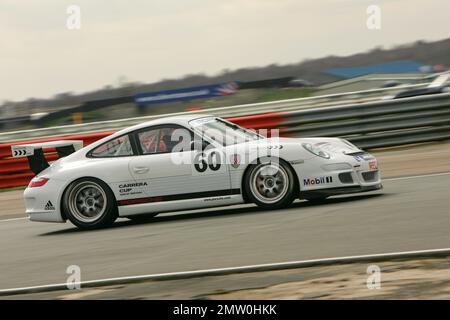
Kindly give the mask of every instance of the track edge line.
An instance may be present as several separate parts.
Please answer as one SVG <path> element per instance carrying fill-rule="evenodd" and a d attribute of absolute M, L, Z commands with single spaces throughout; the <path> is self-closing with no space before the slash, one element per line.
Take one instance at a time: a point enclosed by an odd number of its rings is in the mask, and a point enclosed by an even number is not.
<path fill-rule="evenodd" d="M 70 286 L 80 285 L 81 289 L 88 288 L 112 285 L 136 283 L 146 281 L 156 281 L 175 280 L 211 276 L 219 276 L 232 274 L 258 272 L 282 270 L 311 267 L 362 262 L 369 262 L 385 261 L 390 259 L 399 260 L 409 258 L 421 258 L 450 256 L 450 248 L 444 248 L 442 249 L 435 249 L 375 254 L 339 257 L 296 261 L 264 264 L 222 268 L 199 270 L 167 273 L 130 276 L 93 280 L 76 283 L 71 282 Z M 8 296 L 21 294 L 38 293 L 65 290 L 69 290 L 66 283 L 53 284 L 27 287 L 6 289 L 0 289 L 0 296 Z"/>

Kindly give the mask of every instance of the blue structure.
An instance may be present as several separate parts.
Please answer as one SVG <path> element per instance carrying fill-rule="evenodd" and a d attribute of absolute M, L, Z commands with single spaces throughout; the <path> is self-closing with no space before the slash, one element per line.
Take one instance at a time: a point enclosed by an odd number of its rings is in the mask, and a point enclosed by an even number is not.
<path fill-rule="evenodd" d="M 407 61 L 397 61 L 388 63 L 373 65 L 355 67 L 343 68 L 338 68 L 328 69 L 324 72 L 334 76 L 344 78 L 350 78 L 376 73 L 407 73 L 420 72 L 420 69 L 423 65 L 420 63 L 413 61 Z"/>
<path fill-rule="evenodd" d="M 139 106 L 162 103 L 163 103 L 192 100 L 193 99 L 198 99 L 229 95 L 235 93 L 238 89 L 238 83 L 233 82 L 227 83 L 193 87 L 155 92 L 151 92 L 138 94 L 134 97 L 135 103 Z"/>

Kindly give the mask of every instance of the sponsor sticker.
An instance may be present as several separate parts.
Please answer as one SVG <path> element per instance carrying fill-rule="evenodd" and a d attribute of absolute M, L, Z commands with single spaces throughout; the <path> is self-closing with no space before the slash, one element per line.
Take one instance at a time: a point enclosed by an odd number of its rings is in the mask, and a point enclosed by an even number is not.
<path fill-rule="evenodd" d="M 137 195 L 145 193 L 143 188 L 148 186 L 148 182 L 138 182 L 136 183 L 124 183 L 119 185 L 119 192 L 121 196 L 130 195 Z"/>
<path fill-rule="evenodd" d="M 303 179 L 303 182 L 304 186 L 311 186 L 325 184 L 331 183 L 333 182 L 333 178 L 330 176 L 325 176 L 327 177 L 323 177 L 311 178 Z"/>
<path fill-rule="evenodd" d="M 204 202 L 215 201 L 217 201 L 231 199 L 231 197 L 229 196 L 225 196 L 227 197 L 218 197 L 208 198 L 204 199 Z"/>
<path fill-rule="evenodd" d="M 34 149 L 32 148 L 28 148 L 24 146 L 12 146 L 11 149 L 12 156 L 15 158 L 23 157 L 33 155 L 34 153 Z"/>
<path fill-rule="evenodd" d="M 233 168 L 237 168 L 239 167 L 241 162 L 241 158 L 239 154 L 232 154 L 230 158 L 230 162 Z"/>
<path fill-rule="evenodd" d="M 266 148 L 271 149 L 283 149 L 283 145 L 270 145 Z"/>
<path fill-rule="evenodd" d="M 44 209 L 47 211 L 54 211 L 55 209 L 55 208 L 51 201 L 49 200 L 46 204 Z"/>

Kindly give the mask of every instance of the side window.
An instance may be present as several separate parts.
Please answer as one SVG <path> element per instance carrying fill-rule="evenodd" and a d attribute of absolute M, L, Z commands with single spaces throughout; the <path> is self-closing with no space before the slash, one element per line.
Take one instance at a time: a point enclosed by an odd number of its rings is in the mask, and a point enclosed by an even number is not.
<path fill-rule="evenodd" d="M 138 133 L 138 138 L 143 154 L 153 154 L 158 152 L 158 145 L 159 141 L 160 131 L 159 129 L 150 129 L 152 130 L 142 131 Z"/>
<path fill-rule="evenodd" d="M 187 151 L 191 150 L 190 144 L 192 139 L 192 135 L 190 131 L 185 128 L 176 126 L 170 126 L 159 129 L 161 133 L 160 136 L 159 153 L 168 152 L 178 152 Z"/>
<path fill-rule="evenodd" d="M 103 144 L 99 146 L 92 151 L 90 155 L 93 157 L 112 157 L 125 156 L 129 156 L 133 155 L 132 147 L 130 141 L 129 135 L 125 135 L 114 139 Z"/>
<path fill-rule="evenodd" d="M 191 140 L 192 135 L 190 131 L 182 127 L 171 125 L 161 127 L 144 131 L 138 133 L 138 138 L 143 154 L 168 153 L 175 152 L 179 152 L 191 150 Z"/>

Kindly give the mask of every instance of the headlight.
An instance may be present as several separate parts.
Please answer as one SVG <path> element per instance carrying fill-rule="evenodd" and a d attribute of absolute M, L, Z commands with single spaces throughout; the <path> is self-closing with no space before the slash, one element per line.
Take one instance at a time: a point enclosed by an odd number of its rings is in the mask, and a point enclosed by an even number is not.
<path fill-rule="evenodd" d="M 348 146 L 353 149 L 358 149 L 359 151 L 359 148 L 347 140 L 343 139 L 340 139 L 342 142 Z"/>
<path fill-rule="evenodd" d="M 329 154 L 326 152 L 317 147 L 316 147 L 309 143 L 303 143 L 302 145 L 304 149 L 315 155 L 323 158 L 328 159 L 330 158 L 330 154 Z"/>

